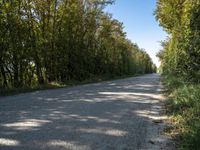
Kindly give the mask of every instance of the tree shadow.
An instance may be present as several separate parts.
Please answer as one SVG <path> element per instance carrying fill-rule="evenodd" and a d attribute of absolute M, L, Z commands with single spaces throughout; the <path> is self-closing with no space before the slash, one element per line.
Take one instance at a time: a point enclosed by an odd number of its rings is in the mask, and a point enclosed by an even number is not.
<path fill-rule="evenodd" d="M 156 90 L 161 88 L 159 84 L 159 76 L 151 75 L 146 76 L 121 80 L 105 82 L 80 86 L 64 89 L 52 90 L 23 94 L 13 97 L 8 97 L 0 99 L 0 149 L 7 150 L 7 149 L 12 150 L 21 149 L 19 150 L 45 149 L 52 150 L 56 149 L 71 150 L 85 150 L 83 149 L 91 150 L 97 149 L 105 150 L 138 149 L 147 148 L 144 143 L 148 143 L 149 137 L 149 127 L 155 125 L 152 121 L 155 117 L 159 116 L 159 111 L 161 110 L 162 100 L 161 94 Z"/>

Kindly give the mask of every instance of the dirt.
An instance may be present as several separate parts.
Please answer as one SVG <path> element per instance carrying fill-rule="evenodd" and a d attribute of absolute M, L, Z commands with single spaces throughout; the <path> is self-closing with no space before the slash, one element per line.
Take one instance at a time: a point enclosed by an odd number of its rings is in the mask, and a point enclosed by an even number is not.
<path fill-rule="evenodd" d="M 156 73 L 142 76 L 119 80 L 103 82 L 94 84 L 90 84 L 68 88 L 52 90 L 40 91 L 13 96 L 3 97 L 0 98 L 0 149 L 3 150 L 147 150 L 172 149 L 173 145 L 171 140 L 162 133 L 166 125 L 165 120 L 166 118 L 163 107 L 165 100 L 162 94 L 162 86 L 160 82 L 160 76 Z"/>

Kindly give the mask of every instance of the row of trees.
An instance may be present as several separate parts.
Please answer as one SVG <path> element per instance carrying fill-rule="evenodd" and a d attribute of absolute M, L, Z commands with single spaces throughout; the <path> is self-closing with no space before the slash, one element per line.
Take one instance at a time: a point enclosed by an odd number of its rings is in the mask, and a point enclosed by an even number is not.
<path fill-rule="evenodd" d="M 105 6 L 114 2 L 111 0 L 0 0 L 0 78 L 0 86 L 7 87 L 21 87 L 26 86 L 31 87 L 39 84 L 43 84 L 55 81 L 56 82 L 65 82 L 71 80 L 83 80 L 91 78 L 95 76 L 116 76 L 140 73 L 150 73 L 156 69 L 149 56 L 145 51 L 140 49 L 136 44 L 131 43 L 131 41 L 127 40 L 125 32 L 123 30 L 123 24 L 116 20 L 109 14 L 103 12 Z"/>
<path fill-rule="evenodd" d="M 157 9 L 155 13 L 157 19 L 162 27 L 169 33 L 169 37 L 166 41 L 162 42 L 163 48 L 158 54 L 158 56 L 162 62 L 162 67 L 163 73 L 168 74 L 179 75 L 184 76 L 190 81 L 200 83 L 200 0 L 158 0 L 157 5 Z"/>

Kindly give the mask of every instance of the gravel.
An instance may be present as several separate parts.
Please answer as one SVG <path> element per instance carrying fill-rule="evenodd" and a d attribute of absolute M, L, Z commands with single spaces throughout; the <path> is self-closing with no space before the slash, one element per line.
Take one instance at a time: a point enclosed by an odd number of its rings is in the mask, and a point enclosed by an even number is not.
<path fill-rule="evenodd" d="M 160 76 L 156 73 L 147 75 L 120 80 L 110 81 L 67 88 L 53 90 L 39 91 L 12 96 L 4 97 L 0 97 L 0 150 L 144 150 L 170 149 L 170 140 L 162 134 L 165 124 L 163 120 L 167 118 L 163 115 L 164 110 L 163 107 L 165 100 L 161 93 L 162 89 L 160 82 Z"/>

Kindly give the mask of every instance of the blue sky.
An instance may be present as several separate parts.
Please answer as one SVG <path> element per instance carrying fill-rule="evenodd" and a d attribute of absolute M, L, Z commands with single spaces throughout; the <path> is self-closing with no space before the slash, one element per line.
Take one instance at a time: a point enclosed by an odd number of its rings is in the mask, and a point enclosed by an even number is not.
<path fill-rule="evenodd" d="M 116 0 L 114 4 L 106 7 L 105 11 L 110 13 L 113 14 L 113 18 L 114 18 L 124 23 L 124 31 L 127 32 L 127 38 L 138 44 L 139 48 L 144 48 L 151 57 L 155 64 L 158 66 L 159 64 L 158 58 L 156 58 L 156 54 L 161 48 L 159 41 L 163 40 L 165 39 L 167 35 L 162 29 L 159 25 L 154 16 L 153 13 L 156 7 L 156 0 Z"/>

